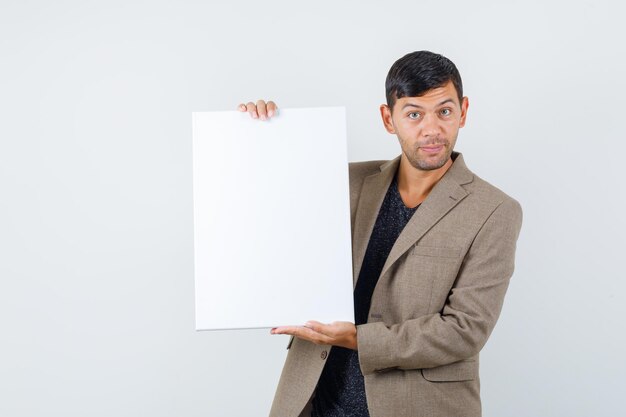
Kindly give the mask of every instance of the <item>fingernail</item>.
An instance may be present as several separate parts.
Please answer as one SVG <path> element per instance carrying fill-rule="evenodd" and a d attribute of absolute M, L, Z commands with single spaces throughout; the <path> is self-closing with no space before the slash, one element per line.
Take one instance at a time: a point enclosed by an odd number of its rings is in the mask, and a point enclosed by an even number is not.
<path fill-rule="evenodd" d="M 271 117 L 275 114 L 274 113 L 271 109 L 269 112 L 268 110 L 268 116 Z"/>
<path fill-rule="evenodd" d="M 267 116 L 263 115 L 259 118 L 261 118 L 261 120 L 266 120 L 266 117 Z"/>

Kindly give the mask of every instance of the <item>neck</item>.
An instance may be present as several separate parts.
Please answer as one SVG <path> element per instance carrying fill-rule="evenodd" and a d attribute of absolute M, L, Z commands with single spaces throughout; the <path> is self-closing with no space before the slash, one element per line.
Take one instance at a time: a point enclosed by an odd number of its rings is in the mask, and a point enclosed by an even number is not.
<path fill-rule="evenodd" d="M 414 207 L 421 203 L 425 200 L 432 189 L 435 185 L 443 176 L 452 165 L 453 162 L 451 158 L 440 168 L 426 171 L 413 167 L 403 153 L 401 157 L 400 164 L 397 175 L 398 189 L 403 201 L 407 207 Z"/>

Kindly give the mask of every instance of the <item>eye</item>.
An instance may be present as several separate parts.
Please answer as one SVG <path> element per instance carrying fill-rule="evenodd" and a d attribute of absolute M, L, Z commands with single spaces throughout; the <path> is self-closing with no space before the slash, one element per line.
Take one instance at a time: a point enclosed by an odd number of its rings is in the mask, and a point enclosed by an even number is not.
<path fill-rule="evenodd" d="M 452 114 L 452 113 L 451 109 L 447 108 L 445 108 L 440 111 L 440 114 L 444 116 L 448 116 Z"/>
<path fill-rule="evenodd" d="M 413 113 L 409 113 L 408 116 L 410 119 L 415 120 L 419 119 L 421 115 L 419 112 L 411 112 Z"/>

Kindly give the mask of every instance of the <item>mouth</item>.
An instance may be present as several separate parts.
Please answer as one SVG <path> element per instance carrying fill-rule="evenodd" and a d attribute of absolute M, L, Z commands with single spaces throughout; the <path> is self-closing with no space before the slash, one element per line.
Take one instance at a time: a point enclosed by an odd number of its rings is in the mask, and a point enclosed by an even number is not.
<path fill-rule="evenodd" d="M 428 154 L 434 154 L 438 153 L 444 149 L 445 145 L 441 144 L 438 145 L 434 145 L 422 146 L 418 148 L 422 150 L 422 151 Z"/>

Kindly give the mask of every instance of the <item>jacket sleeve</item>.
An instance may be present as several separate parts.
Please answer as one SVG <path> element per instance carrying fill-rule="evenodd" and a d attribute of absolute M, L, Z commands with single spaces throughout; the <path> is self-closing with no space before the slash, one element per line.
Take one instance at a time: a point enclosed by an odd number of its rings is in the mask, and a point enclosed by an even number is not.
<path fill-rule="evenodd" d="M 357 327 L 358 349 L 361 368 L 364 375 L 389 369 L 417 369 L 437 367 L 473 357 L 482 349 L 493 329 L 500 313 L 510 278 L 513 274 L 516 243 L 521 226 L 522 214 L 520 205 L 512 198 L 500 204 L 491 214 L 477 233 L 462 263 L 455 281 L 442 311 L 388 326 L 381 322 L 363 324 Z"/>

